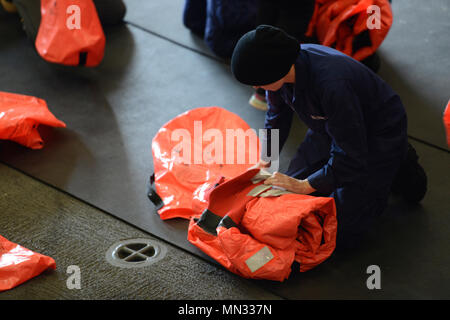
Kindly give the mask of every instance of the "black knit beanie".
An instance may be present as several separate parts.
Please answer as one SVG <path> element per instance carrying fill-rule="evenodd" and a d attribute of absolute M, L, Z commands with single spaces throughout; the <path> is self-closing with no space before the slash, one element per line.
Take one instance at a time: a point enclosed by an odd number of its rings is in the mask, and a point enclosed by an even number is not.
<path fill-rule="evenodd" d="M 236 79 L 241 83 L 254 86 L 265 85 L 278 81 L 286 75 L 297 58 L 300 51 L 300 45 L 299 41 L 289 35 L 279 28 L 267 25 L 260 25 L 255 29 L 243 35 L 235 46 L 231 62 L 231 70 Z"/>

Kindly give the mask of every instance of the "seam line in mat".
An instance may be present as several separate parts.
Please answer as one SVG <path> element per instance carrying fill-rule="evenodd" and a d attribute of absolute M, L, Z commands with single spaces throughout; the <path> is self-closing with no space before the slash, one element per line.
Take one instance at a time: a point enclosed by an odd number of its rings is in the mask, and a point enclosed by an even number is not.
<path fill-rule="evenodd" d="M 193 48 L 174 40 L 155 32 L 150 30 L 135 23 L 128 21 L 123 21 L 127 24 L 132 26 L 145 32 L 153 35 L 167 41 L 196 53 L 206 57 L 224 64 L 229 65 L 226 61 L 220 58 L 213 55 L 208 54 L 201 51 Z"/>
<path fill-rule="evenodd" d="M 216 267 L 225 270 L 227 270 L 219 264 L 215 264 L 204 257 L 193 253 L 186 249 L 172 242 L 170 242 L 165 239 L 135 225 L 91 203 L 76 196 L 45 181 L 31 175 L 26 172 L 11 165 L 7 163 L 0 159 L 0 162 L 7 167 L 20 173 L 51 188 L 56 190 L 80 202 L 104 213 L 118 220 L 127 225 L 132 227 L 153 237 L 160 241 L 170 245 L 184 252 Z M 255 286 L 285 300 L 291 300 L 287 298 L 266 288 L 261 285 L 256 283 Z M 244 282 L 250 283 L 249 279 L 241 278 Z"/>
<path fill-rule="evenodd" d="M 408 135 L 408 139 L 409 138 L 417 142 L 427 145 L 427 146 L 444 152 L 449 153 L 450 153 L 450 150 L 436 145 L 432 143 L 426 141 L 415 137 L 410 135 Z"/>

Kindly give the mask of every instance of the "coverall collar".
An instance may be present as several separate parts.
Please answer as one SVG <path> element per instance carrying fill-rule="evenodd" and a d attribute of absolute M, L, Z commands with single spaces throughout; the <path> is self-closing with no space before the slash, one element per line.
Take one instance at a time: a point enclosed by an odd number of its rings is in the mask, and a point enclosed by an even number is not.
<path fill-rule="evenodd" d="M 294 92 L 300 91 L 304 91 L 305 90 L 307 86 L 308 72 L 307 62 L 307 58 L 306 54 L 302 48 L 295 62 L 295 81 Z"/>

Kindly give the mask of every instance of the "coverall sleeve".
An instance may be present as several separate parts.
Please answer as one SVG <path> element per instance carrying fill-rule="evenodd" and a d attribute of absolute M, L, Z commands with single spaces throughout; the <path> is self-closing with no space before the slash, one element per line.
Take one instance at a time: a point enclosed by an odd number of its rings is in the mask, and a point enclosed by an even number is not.
<path fill-rule="evenodd" d="M 325 128 L 331 139 L 330 157 L 328 162 L 320 169 L 307 178 L 311 186 L 320 192 L 326 194 L 330 193 L 334 190 L 347 184 L 357 182 L 367 177 L 368 173 L 368 147 L 365 124 L 362 109 L 359 100 L 350 83 L 346 80 L 340 80 L 327 83 L 324 87 L 321 101 L 325 115 L 328 119 L 326 121 Z"/>
<path fill-rule="evenodd" d="M 270 155 L 272 138 L 271 129 L 279 129 L 279 151 L 280 153 L 289 135 L 293 116 L 293 111 L 291 107 L 285 103 L 279 92 L 267 91 L 266 98 L 268 105 L 268 110 L 266 114 L 264 128 L 268 129 L 266 134 L 261 137 L 261 159 L 267 161 L 277 159 L 279 155 Z"/>

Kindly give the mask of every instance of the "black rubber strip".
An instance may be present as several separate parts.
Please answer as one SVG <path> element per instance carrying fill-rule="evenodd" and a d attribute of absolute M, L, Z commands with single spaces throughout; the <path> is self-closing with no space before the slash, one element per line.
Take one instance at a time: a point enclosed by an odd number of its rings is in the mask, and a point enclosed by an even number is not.
<path fill-rule="evenodd" d="M 205 209 L 197 223 L 197 225 L 207 232 L 213 235 L 217 236 L 216 228 L 218 226 L 222 219 L 223 218 L 215 214 L 207 209 Z"/>
<path fill-rule="evenodd" d="M 220 222 L 218 226 L 225 227 L 227 229 L 234 227 L 238 227 L 236 223 L 227 215 L 220 221 Z"/>
<path fill-rule="evenodd" d="M 156 212 L 164 206 L 164 203 L 161 198 L 157 193 L 153 186 L 154 182 L 154 175 L 153 173 L 150 177 L 150 178 L 147 185 L 147 195 L 150 200 L 154 205 L 156 209 Z"/>
<path fill-rule="evenodd" d="M 80 52 L 79 55 L 79 62 L 78 66 L 85 66 L 87 61 L 87 56 L 88 52 Z"/>

